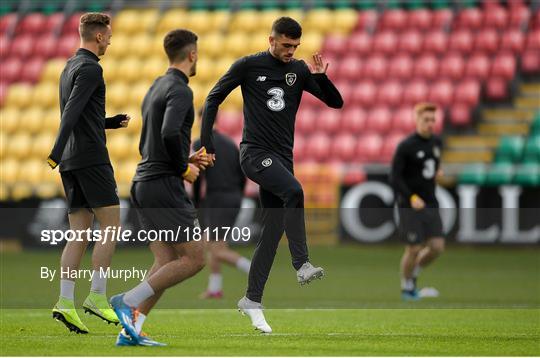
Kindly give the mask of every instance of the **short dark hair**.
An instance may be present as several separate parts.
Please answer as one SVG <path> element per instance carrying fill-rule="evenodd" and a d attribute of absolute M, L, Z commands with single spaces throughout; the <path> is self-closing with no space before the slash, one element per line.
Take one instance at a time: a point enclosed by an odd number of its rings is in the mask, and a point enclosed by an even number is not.
<path fill-rule="evenodd" d="M 92 40 L 96 30 L 101 31 L 105 31 L 108 25 L 110 25 L 111 19 L 109 15 L 101 13 L 85 13 L 80 18 L 79 33 L 82 39 L 87 40 Z"/>
<path fill-rule="evenodd" d="M 166 34 L 164 41 L 164 48 L 167 55 L 171 63 L 176 62 L 183 61 L 187 56 L 189 52 L 189 45 L 193 45 L 197 43 L 198 37 L 195 33 L 185 29 L 176 29 L 178 30 L 173 30 Z"/>
<path fill-rule="evenodd" d="M 272 28 L 272 32 L 279 35 L 283 35 L 289 38 L 294 39 L 299 39 L 302 35 L 302 29 L 299 23 L 295 20 L 289 17 L 281 17 L 274 21 Z"/>

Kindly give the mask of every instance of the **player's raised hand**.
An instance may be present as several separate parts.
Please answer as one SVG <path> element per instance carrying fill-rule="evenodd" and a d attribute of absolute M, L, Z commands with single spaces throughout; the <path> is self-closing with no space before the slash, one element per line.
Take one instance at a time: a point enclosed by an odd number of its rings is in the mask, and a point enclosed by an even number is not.
<path fill-rule="evenodd" d="M 187 169 L 182 176 L 184 180 L 185 180 L 192 184 L 195 182 L 198 177 L 200 173 L 200 169 L 194 164 L 193 163 L 189 163 Z"/>
<path fill-rule="evenodd" d="M 326 73 L 329 63 L 324 64 L 321 54 L 317 52 L 312 56 L 313 60 L 313 64 L 308 63 L 308 67 L 311 73 L 316 74 L 321 74 Z"/>
<path fill-rule="evenodd" d="M 206 152 L 206 148 L 205 147 L 201 147 L 201 148 L 190 156 L 189 161 L 191 163 L 195 164 L 199 169 L 203 170 L 209 165 L 210 161 L 209 156 Z"/>

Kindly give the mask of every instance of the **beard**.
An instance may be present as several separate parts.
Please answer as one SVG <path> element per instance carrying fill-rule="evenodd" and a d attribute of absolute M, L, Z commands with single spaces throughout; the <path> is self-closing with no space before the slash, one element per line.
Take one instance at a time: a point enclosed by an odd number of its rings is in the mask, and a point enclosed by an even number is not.
<path fill-rule="evenodd" d="M 194 63 L 191 68 L 190 71 L 190 77 L 195 76 L 196 74 L 196 63 Z"/>

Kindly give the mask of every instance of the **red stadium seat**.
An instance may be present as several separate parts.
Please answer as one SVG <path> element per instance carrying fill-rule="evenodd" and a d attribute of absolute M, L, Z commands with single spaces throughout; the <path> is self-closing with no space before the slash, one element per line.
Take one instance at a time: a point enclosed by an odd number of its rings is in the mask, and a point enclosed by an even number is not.
<path fill-rule="evenodd" d="M 527 36 L 526 45 L 526 49 L 529 50 L 540 50 L 540 28 L 537 29 L 529 32 Z"/>
<path fill-rule="evenodd" d="M 406 55 L 397 55 L 391 59 L 389 66 L 389 74 L 391 78 L 395 78 L 403 80 L 409 79 L 412 75 L 413 69 L 413 61 L 410 56 Z"/>
<path fill-rule="evenodd" d="M 457 28 L 464 29 L 474 30 L 478 30 L 482 25 L 483 16 L 482 15 L 482 11 L 478 8 L 473 7 L 471 8 L 464 9 L 459 12 L 456 23 Z"/>
<path fill-rule="evenodd" d="M 379 106 L 374 108 L 369 111 L 366 126 L 366 131 L 381 134 L 383 134 L 389 131 L 391 124 L 391 113 L 388 108 L 383 106 Z"/>
<path fill-rule="evenodd" d="M 218 117 L 216 122 L 216 126 L 219 131 L 229 136 L 233 136 L 239 134 L 242 128 L 242 116 L 239 112 L 223 111 L 218 111 Z"/>
<path fill-rule="evenodd" d="M 379 53 L 386 54 L 390 54 L 394 53 L 397 47 L 398 43 L 398 39 L 394 32 L 388 31 L 385 31 L 378 33 L 374 36 L 373 45 L 373 51 Z"/>
<path fill-rule="evenodd" d="M 463 54 L 467 54 L 471 52 L 473 48 L 473 43 L 474 39 L 472 34 L 469 30 L 463 29 L 462 30 L 458 30 L 454 32 L 450 35 L 449 45 L 449 49 L 460 52 Z"/>
<path fill-rule="evenodd" d="M 428 54 L 429 55 L 424 55 L 418 58 L 414 66 L 414 76 L 428 80 L 431 80 L 436 78 L 438 74 L 439 65 L 438 61 L 436 57 Z"/>
<path fill-rule="evenodd" d="M 10 55 L 13 56 L 19 57 L 20 59 L 24 59 L 31 55 L 33 51 L 35 41 L 33 36 L 25 34 L 16 37 L 12 40 L 10 52 Z"/>
<path fill-rule="evenodd" d="M 362 74 L 362 61 L 360 57 L 355 55 L 351 55 L 342 59 L 339 65 L 338 72 L 337 74 L 339 78 L 353 81 L 360 78 Z"/>
<path fill-rule="evenodd" d="M 348 133 L 355 134 L 359 134 L 364 129 L 366 122 L 367 114 L 361 106 L 349 106 L 351 107 L 346 107 L 342 114 L 341 125 L 341 130 Z"/>
<path fill-rule="evenodd" d="M 331 141 L 327 135 L 323 133 L 316 133 L 309 138 L 306 147 L 306 156 L 311 159 L 313 159 L 319 162 L 323 162 L 327 160 L 330 155 L 330 151 Z"/>
<path fill-rule="evenodd" d="M 305 157 L 306 153 L 306 144 L 307 142 L 304 136 L 296 134 L 294 138 L 293 155 L 295 160 L 301 160 Z"/>
<path fill-rule="evenodd" d="M 47 17 L 40 13 L 30 13 L 20 20 L 17 25 L 16 34 L 26 34 L 35 35 L 43 32 L 47 21 Z"/>
<path fill-rule="evenodd" d="M 502 78 L 489 78 L 486 84 L 486 95 L 488 99 L 497 101 L 502 100 L 508 98 L 508 90 L 507 81 Z"/>
<path fill-rule="evenodd" d="M 368 30 L 368 31 L 375 28 L 378 20 L 379 15 L 377 11 L 373 10 L 368 10 L 366 11 L 360 11 L 358 14 L 358 18 L 357 29 L 364 30 Z"/>
<path fill-rule="evenodd" d="M 302 106 L 299 110 L 296 117 L 295 128 L 298 133 L 303 134 L 307 134 L 312 132 L 315 128 L 315 124 L 316 114 L 315 110 L 311 108 Z"/>
<path fill-rule="evenodd" d="M 536 10 L 534 14 L 532 14 L 532 23 L 530 27 L 531 28 L 536 29 L 540 29 L 540 10 Z"/>
<path fill-rule="evenodd" d="M 396 133 L 392 133 L 385 137 L 380 156 L 383 162 L 387 163 L 391 162 L 394 155 L 396 149 L 400 142 L 404 140 L 407 135 L 403 133 L 397 132 Z"/>
<path fill-rule="evenodd" d="M 49 15 L 46 19 L 46 21 L 43 27 L 43 31 L 41 32 L 49 32 L 53 33 L 58 30 L 62 30 L 60 28 L 64 21 L 64 14 L 59 12 L 60 13 L 56 13 Z"/>
<path fill-rule="evenodd" d="M 484 29 L 476 34 L 475 41 L 475 50 L 478 52 L 484 52 L 490 55 L 494 53 L 498 50 L 499 44 L 499 36 L 496 30 L 492 29 Z"/>
<path fill-rule="evenodd" d="M 311 94 L 307 92 L 303 92 L 302 97 L 302 105 L 308 107 L 315 109 L 323 106 L 322 102 L 317 98 Z"/>
<path fill-rule="evenodd" d="M 349 81 L 343 79 L 340 80 L 334 83 L 336 87 L 339 91 L 343 99 L 344 103 L 348 103 L 352 101 L 353 93 L 353 88 Z"/>
<path fill-rule="evenodd" d="M 420 30 L 427 30 L 431 28 L 432 20 L 432 11 L 425 9 L 419 9 L 413 10 L 408 12 L 408 16 L 407 25 L 410 27 Z"/>
<path fill-rule="evenodd" d="M 483 23 L 484 27 L 502 30 L 506 28 L 508 23 L 508 13 L 506 9 L 496 4 L 497 5 L 489 7 L 484 10 L 484 14 Z"/>
<path fill-rule="evenodd" d="M 492 77 L 501 77 L 506 80 L 510 80 L 515 76 L 516 68 L 516 61 L 515 57 L 511 54 L 507 53 L 501 53 L 494 58 L 492 63 L 491 74 Z"/>
<path fill-rule="evenodd" d="M 19 80 L 20 75 L 22 68 L 22 62 L 17 58 L 12 57 L 7 59 L 2 62 L 2 66 L 0 66 L 0 78 L 2 82 L 11 83 Z"/>
<path fill-rule="evenodd" d="M 391 107 L 398 106 L 401 102 L 403 93 L 403 89 L 399 81 L 391 80 L 386 82 L 379 86 L 378 90 L 377 99 L 377 103 L 383 105 L 387 105 Z"/>
<path fill-rule="evenodd" d="M 413 107 L 409 106 L 403 106 L 398 109 L 393 113 L 392 124 L 392 130 L 403 133 L 409 133 L 415 131 L 416 123 L 413 114 Z"/>
<path fill-rule="evenodd" d="M 442 9 L 434 11 L 433 13 L 432 24 L 432 28 L 437 29 L 444 29 L 449 28 L 452 22 L 454 15 L 453 11 L 451 9 L 445 8 L 447 9 Z"/>
<path fill-rule="evenodd" d="M 448 42 L 448 36 L 445 32 L 438 30 L 427 33 L 424 38 L 424 42 L 423 49 L 425 52 L 437 54 L 441 54 L 447 52 Z"/>
<path fill-rule="evenodd" d="M 470 107 L 465 104 L 459 103 L 453 105 L 450 110 L 450 121 L 452 125 L 462 127 L 471 125 L 471 118 Z"/>
<path fill-rule="evenodd" d="M 56 55 L 56 46 L 58 41 L 55 35 L 49 33 L 43 35 L 36 40 L 35 46 L 33 50 L 33 55 L 41 57 L 45 59 L 51 58 Z"/>
<path fill-rule="evenodd" d="M 376 80 L 380 80 L 386 78 L 387 74 L 387 60 L 382 56 L 376 55 L 368 58 L 364 65 L 363 77 L 367 78 L 371 78 Z"/>
<path fill-rule="evenodd" d="M 398 31 L 404 29 L 407 25 L 407 11 L 400 9 L 391 9 L 383 12 L 380 24 L 382 29 L 396 30 Z"/>
<path fill-rule="evenodd" d="M 403 103 L 406 104 L 413 105 L 420 102 L 425 102 L 428 98 L 428 87 L 424 81 L 418 80 L 414 80 L 407 84 L 404 89 L 403 99 Z"/>
<path fill-rule="evenodd" d="M 361 105 L 367 107 L 372 106 L 375 100 L 377 88 L 373 82 L 369 81 L 364 81 L 359 83 L 354 86 L 353 95 L 353 103 Z"/>
<path fill-rule="evenodd" d="M 348 41 L 346 36 L 338 35 L 330 35 L 326 37 L 323 47 L 324 53 L 330 55 L 335 56 L 339 56 L 345 53 L 347 49 Z"/>
<path fill-rule="evenodd" d="M 326 108 L 322 110 L 317 114 L 316 123 L 316 129 L 327 134 L 333 134 L 339 131 L 340 127 L 340 122 L 341 116 L 340 112 L 334 109 L 330 108 Z"/>
<path fill-rule="evenodd" d="M 527 25 L 531 16 L 531 12 L 527 6 L 515 6 L 511 7 L 510 6 L 509 23 L 510 27 L 518 29 L 522 27 Z"/>
<path fill-rule="evenodd" d="M 0 38 L 0 57 L 2 60 L 9 57 L 10 53 L 10 49 L 11 45 L 10 41 L 8 37 L 4 35 L 3 34 Z"/>
<path fill-rule="evenodd" d="M 490 61 L 485 55 L 481 54 L 477 54 L 470 57 L 466 65 L 466 76 L 472 78 L 481 79 L 479 80 L 484 80 L 488 77 L 489 73 Z"/>
<path fill-rule="evenodd" d="M 80 21 L 80 16 L 81 18 L 82 13 L 75 13 L 68 18 L 63 25 L 62 34 L 78 34 L 78 29 Z"/>
<path fill-rule="evenodd" d="M 343 178 L 343 181 L 344 185 L 350 186 L 364 182 L 367 178 L 367 175 L 364 170 L 355 166 L 355 167 L 350 168 L 352 167 L 347 168 L 347 170 Z"/>
<path fill-rule="evenodd" d="M 348 42 L 348 52 L 352 54 L 362 55 L 366 55 L 371 53 L 372 45 L 372 37 L 365 32 L 356 32 L 349 37 Z"/>
<path fill-rule="evenodd" d="M 447 80 L 440 80 L 430 87 L 429 100 L 435 103 L 439 106 L 444 108 L 448 106 L 452 103 L 453 95 L 454 90 L 451 82 Z"/>
<path fill-rule="evenodd" d="M 402 51 L 407 52 L 413 55 L 417 54 L 422 50 L 423 38 L 420 32 L 415 30 L 411 30 L 401 34 L 399 41 L 399 49 Z"/>
<path fill-rule="evenodd" d="M 340 134 L 333 139 L 331 149 L 332 157 L 336 158 L 343 162 L 350 162 L 355 160 L 356 154 L 356 148 L 357 142 L 356 137 L 351 134 Z"/>
<path fill-rule="evenodd" d="M 11 13 L 0 17 L 0 34 L 3 35 L 7 32 L 6 31 L 17 23 L 17 14 L 15 13 Z"/>
<path fill-rule="evenodd" d="M 65 35 L 61 37 L 58 41 L 56 53 L 58 57 L 69 57 L 73 56 L 79 45 L 80 40 L 78 35 L 70 34 L 72 35 Z"/>
<path fill-rule="evenodd" d="M 479 82 L 473 79 L 466 79 L 459 83 L 456 87 L 455 92 L 455 96 L 454 101 L 465 104 L 471 107 L 473 107 L 477 105 L 479 101 L 480 95 L 481 87 Z"/>
<path fill-rule="evenodd" d="M 509 29 L 511 30 L 504 31 L 502 35 L 501 46 L 501 50 L 513 52 L 515 54 L 519 54 L 523 51 L 525 42 L 525 38 L 521 30 L 515 29 Z"/>
<path fill-rule="evenodd" d="M 376 134 L 367 134 L 360 137 L 357 141 L 356 152 L 356 156 L 359 161 L 366 162 L 375 162 L 380 160 L 380 155 L 383 142 L 382 138 Z"/>
<path fill-rule="evenodd" d="M 454 53 L 448 55 L 441 60 L 440 65 L 440 77 L 455 80 L 461 79 L 464 73 L 465 63 L 463 59 L 459 54 Z"/>
<path fill-rule="evenodd" d="M 521 60 L 521 67 L 522 71 L 526 74 L 540 74 L 540 51 L 534 50 L 530 50 L 532 51 L 527 51 L 523 53 Z"/>
<path fill-rule="evenodd" d="M 20 80 L 26 82 L 36 83 L 40 79 L 44 65 L 44 60 L 38 57 L 37 58 L 33 58 L 24 62 L 23 71 L 22 69 Z"/>

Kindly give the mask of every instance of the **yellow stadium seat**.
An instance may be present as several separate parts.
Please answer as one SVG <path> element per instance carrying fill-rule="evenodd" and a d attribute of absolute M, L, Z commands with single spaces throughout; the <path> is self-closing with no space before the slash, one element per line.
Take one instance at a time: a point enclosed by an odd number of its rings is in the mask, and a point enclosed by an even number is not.
<path fill-rule="evenodd" d="M 100 59 L 100 64 L 103 70 L 103 76 L 106 83 L 107 84 L 111 83 L 117 80 L 118 60 L 111 56 L 106 56 L 102 57 L 101 61 Z"/>
<path fill-rule="evenodd" d="M 140 136 L 138 135 L 132 135 L 129 140 L 129 154 L 128 158 L 132 160 L 137 160 L 137 161 L 141 159 L 141 156 L 139 152 Z"/>
<path fill-rule="evenodd" d="M 198 60 L 197 65 L 197 71 L 196 75 L 197 81 L 204 82 L 210 81 L 213 77 L 213 69 L 214 63 L 211 59 L 203 57 L 202 57 Z"/>
<path fill-rule="evenodd" d="M 106 56 L 111 58 L 118 59 L 126 57 L 130 54 L 131 46 L 131 37 L 126 34 L 115 34 L 111 39 L 111 45 L 107 48 L 107 52 Z"/>
<path fill-rule="evenodd" d="M 163 56 L 154 56 L 145 60 L 141 69 L 141 78 L 146 80 L 152 82 L 158 77 L 166 73 L 168 66 L 167 59 Z"/>
<path fill-rule="evenodd" d="M 7 97 L 5 101 L 5 106 L 13 106 L 18 108 L 23 109 L 28 106 L 32 103 L 32 94 L 33 90 L 31 85 L 22 83 L 17 83 L 9 86 L 8 88 Z"/>
<path fill-rule="evenodd" d="M 312 55 L 317 52 L 321 50 L 324 38 L 320 33 L 310 32 L 302 36 L 301 43 L 296 52 L 294 57 L 300 59 L 311 61 Z"/>
<path fill-rule="evenodd" d="M 345 34 L 349 34 L 356 25 L 358 21 L 358 15 L 356 11 L 352 9 L 341 9 L 335 11 L 333 21 L 334 19 L 334 25 L 331 32 L 336 33 Z"/>
<path fill-rule="evenodd" d="M 206 96 L 203 92 L 204 86 L 200 83 L 202 82 L 194 82 L 194 81 L 189 83 L 189 87 L 191 88 L 193 93 L 194 103 L 195 110 L 196 110 L 201 107 L 204 101 Z"/>
<path fill-rule="evenodd" d="M 32 106 L 25 110 L 21 113 L 19 129 L 24 131 L 28 133 L 33 134 L 37 133 L 42 130 L 43 122 L 44 112 L 41 108 L 36 106 Z"/>
<path fill-rule="evenodd" d="M 48 81 L 46 82 L 42 82 L 33 87 L 32 96 L 32 103 L 47 109 L 59 106 L 59 87 L 57 83 L 52 81 Z"/>
<path fill-rule="evenodd" d="M 1 132 L 0 133 L 0 159 L 4 158 L 7 150 L 7 136 L 3 131 Z"/>
<path fill-rule="evenodd" d="M 167 59 L 167 57 L 164 50 L 164 38 L 166 34 L 166 32 L 161 32 L 153 36 L 151 50 L 154 56 L 160 56 L 165 59 Z"/>
<path fill-rule="evenodd" d="M 141 33 L 132 37 L 130 46 L 131 50 L 131 54 L 136 56 L 140 58 L 147 58 L 153 54 L 152 48 L 153 44 L 153 38 L 149 35 L 145 33 Z"/>
<path fill-rule="evenodd" d="M 141 105 L 130 105 L 122 108 L 117 113 L 123 113 L 129 115 L 131 118 L 127 128 L 119 129 L 123 132 L 131 134 L 135 134 L 139 135 L 141 130 L 142 125 L 141 118 Z"/>
<path fill-rule="evenodd" d="M 43 112 L 43 122 L 42 131 L 52 134 L 56 135 L 57 131 L 58 131 L 61 119 L 60 111 L 58 107 L 56 108 L 52 108 Z"/>
<path fill-rule="evenodd" d="M 107 136 L 107 146 L 109 153 L 110 157 L 117 161 L 126 158 L 129 153 L 129 139 L 127 134 L 120 132 L 123 130 L 118 129 Z M 110 135 L 113 133 L 115 135 Z"/>
<path fill-rule="evenodd" d="M 129 102 L 129 98 L 127 95 L 129 92 L 129 86 L 124 82 L 116 82 L 108 86 L 106 94 L 107 98 L 106 99 L 106 104 L 115 107 L 122 107 L 126 106 Z M 115 113 L 107 111 L 107 114 L 110 116 L 115 115 Z"/>
<path fill-rule="evenodd" d="M 129 95 L 129 104 L 134 107 L 141 107 L 144 98 L 150 87 L 152 83 L 147 81 L 141 81 L 136 83 L 132 86 L 131 87 Z"/>
<path fill-rule="evenodd" d="M 31 152 L 33 157 L 41 159 L 43 161 L 49 154 L 54 145 L 55 140 L 55 136 L 50 133 L 45 132 L 40 134 L 33 138 L 32 144 L 32 148 Z"/>
<path fill-rule="evenodd" d="M 240 87 L 238 87 L 228 95 L 226 99 L 223 103 L 220 108 L 223 108 L 223 110 L 228 110 L 237 111 L 242 109 L 243 104 L 243 100 L 241 91 Z"/>
<path fill-rule="evenodd" d="M 59 173 L 58 169 L 52 170 L 47 164 L 45 168 L 42 172 L 42 183 L 55 184 L 59 189 L 62 185 L 62 182 L 60 173 Z M 63 189 L 62 192 L 63 194 Z"/>
<path fill-rule="evenodd" d="M 270 46 L 269 41 L 269 32 L 264 32 L 260 31 L 252 34 L 251 35 L 249 40 L 248 49 L 249 54 L 255 53 L 268 50 L 269 46 Z"/>
<path fill-rule="evenodd" d="M 233 16 L 229 25 L 229 31 L 234 32 L 250 32 L 254 31 L 258 29 L 259 19 L 259 12 L 252 10 L 243 10 L 236 12 Z"/>
<path fill-rule="evenodd" d="M 129 57 L 119 63 L 119 67 L 117 72 L 118 78 L 124 81 L 131 82 L 136 81 L 140 79 L 140 70 L 142 66 L 142 62 L 138 58 L 134 57 Z"/>
<path fill-rule="evenodd" d="M 222 31 L 226 30 L 231 20 L 231 12 L 226 10 L 221 10 L 217 11 L 213 11 L 212 16 L 212 21 L 213 27 L 212 27 L 214 31 Z"/>
<path fill-rule="evenodd" d="M 2 133 L 10 134 L 16 131 L 19 126 L 20 122 L 21 111 L 17 108 L 10 106 L 12 107 L 5 107 L 0 109 L 1 129 Z"/>
<path fill-rule="evenodd" d="M 186 28 L 187 28 L 196 33 L 200 37 L 204 37 L 202 36 L 213 30 L 213 19 L 211 15 L 212 13 L 208 11 L 200 10 L 202 11 L 195 11 L 189 12 L 187 19 L 187 23 Z"/>
<path fill-rule="evenodd" d="M 139 32 L 144 32 L 152 30 L 155 25 L 158 18 L 158 11 L 153 9 L 142 10 L 136 9 L 125 9 L 118 13 L 113 20 L 113 32 L 125 34 L 133 34 Z"/>
<path fill-rule="evenodd" d="M 39 198 L 44 199 L 51 199 L 57 197 L 59 193 L 59 186 L 54 183 L 39 183 L 35 188 L 35 193 Z"/>
<path fill-rule="evenodd" d="M 2 182 L 0 182 L 0 201 L 7 201 L 9 197 L 9 190 L 7 185 L 6 185 Z"/>
<path fill-rule="evenodd" d="M 9 141 L 7 153 L 10 158 L 20 159 L 24 159 L 30 154 L 32 141 L 31 137 L 28 133 L 22 132 L 18 132 L 12 136 Z"/>
<path fill-rule="evenodd" d="M 52 59 L 47 62 L 42 73 L 41 81 L 51 81 L 54 83 L 58 83 L 61 74 L 66 64 L 66 60 L 57 58 L 58 59 Z"/>
<path fill-rule="evenodd" d="M 158 23 L 156 30 L 159 33 L 165 33 L 172 30 L 180 28 L 186 28 L 188 21 L 189 14 L 185 10 L 181 9 L 171 9 L 164 13 Z"/>
<path fill-rule="evenodd" d="M 223 55 L 225 36 L 217 32 L 213 32 L 201 37 L 198 41 L 198 48 L 200 59 L 207 57 L 208 58 L 215 58 Z"/>
<path fill-rule="evenodd" d="M 121 161 L 117 167 L 115 175 L 118 180 L 119 184 L 130 185 L 133 177 L 137 168 L 138 160 L 128 159 L 130 160 Z"/>
<path fill-rule="evenodd" d="M 236 58 L 247 54 L 248 50 L 246 44 L 248 43 L 249 37 L 246 32 L 233 32 L 226 36 L 225 41 L 225 52 L 224 50 L 226 56 L 231 56 Z"/>
<path fill-rule="evenodd" d="M 312 31 L 319 31 L 323 33 L 327 33 L 331 31 L 334 25 L 333 16 L 333 12 L 330 10 L 321 8 L 308 11 L 302 24 L 305 28 L 303 33 L 307 34 Z"/>
<path fill-rule="evenodd" d="M 218 79 L 222 76 L 229 70 L 231 66 L 231 65 L 237 60 L 233 57 L 228 56 L 226 57 L 219 58 L 215 64 L 214 69 L 214 79 Z M 212 85 L 214 84 L 216 83 L 212 83 Z"/>
<path fill-rule="evenodd" d="M 18 173 L 17 177 L 19 182 L 35 185 L 41 182 L 43 172 L 48 166 L 48 165 L 45 159 L 41 160 L 36 159 L 30 159 L 23 162 L 19 167 Z"/>
<path fill-rule="evenodd" d="M 33 194 L 33 189 L 31 185 L 24 183 L 15 183 L 11 188 L 11 198 L 15 201 L 17 201 L 31 197 Z"/>
<path fill-rule="evenodd" d="M 9 158 L 0 162 L 0 166 L 2 169 L 0 172 L 1 179 L 0 182 L 7 184 L 14 184 L 17 180 L 17 175 L 19 166 L 19 162 L 13 158 Z"/>

